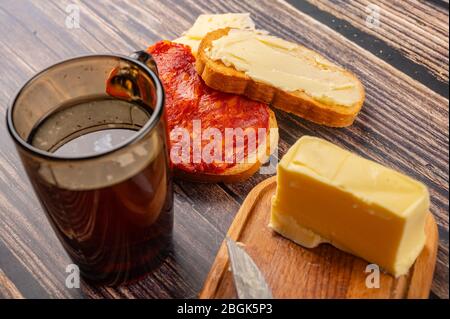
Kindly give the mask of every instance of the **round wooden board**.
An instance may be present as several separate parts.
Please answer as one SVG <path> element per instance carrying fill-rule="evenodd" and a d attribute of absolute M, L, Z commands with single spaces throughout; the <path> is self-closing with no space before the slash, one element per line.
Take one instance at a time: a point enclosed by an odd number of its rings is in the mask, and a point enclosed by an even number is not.
<path fill-rule="evenodd" d="M 367 288 L 366 279 L 369 274 L 365 272 L 368 263 L 359 258 L 341 251 L 328 244 L 323 244 L 313 249 L 306 249 L 279 235 L 268 227 L 270 215 L 270 202 L 276 188 L 276 177 L 272 177 L 257 185 L 249 194 L 243 203 L 228 232 L 228 236 L 234 240 L 244 244 L 246 250 L 261 270 L 272 290 L 274 298 L 380 298 L 387 299 L 410 298 L 428 298 L 433 276 L 436 259 L 438 239 L 437 225 L 432 214 L 428 215 L 426 223 L 427 243 L 408 274 L 397 278 L 385 273 L 380 274 L 379 288 Z M 236 298 L 236 293 L 228 263 L 228 256 L 225 243 L 222 244 L 198 298 Z"/>

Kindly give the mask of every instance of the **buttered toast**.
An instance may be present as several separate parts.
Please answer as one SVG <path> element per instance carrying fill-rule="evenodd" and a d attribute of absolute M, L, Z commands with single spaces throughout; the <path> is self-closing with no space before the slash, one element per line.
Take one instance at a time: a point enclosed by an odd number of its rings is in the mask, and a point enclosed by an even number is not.
<path fill-rule="evenodd" d="M 329 61 L 317 53 L 298 44 L 293 43 L 256 31 L 225 28 L 208 33 L 201 42 L 197 54 L 196 69 L 206 84 L 212 88 L 220 91 L 244 95 L 251 99 L 263 102 L 316 123 L 333 127 L 343 127 L 351 125 L 355 119 L 363 104 L 365 97 L 364 87 L 355 75 Z"/>

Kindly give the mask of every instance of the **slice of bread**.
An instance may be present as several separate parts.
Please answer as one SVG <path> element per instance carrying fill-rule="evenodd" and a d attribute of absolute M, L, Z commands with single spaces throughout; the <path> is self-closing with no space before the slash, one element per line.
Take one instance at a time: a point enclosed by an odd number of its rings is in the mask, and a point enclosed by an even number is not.
<path fill-rule="evenodd" d="M 222 172 L 216 174 L 199 172 L 191 173 L 180 169 L 174 168 L 174 177 L 189 181 L 208 183 L 216 183 L 220 182 L 229 183 L 241 182 L 249 178 L 258 171 L 258 170 L 267 160 L 271 154 L 276 148 L 278 144 L 279 135 L 277 130 L 274 130 L 271 135 L 269 130 L 266 135 L 265 144 L 259 145 L 256 151 L 259 155 L 258 159 L 253 163 L 247 163 L 248 157 L 245 159 L 245 163 L 238 163 Z M 277 122 L 274 113 L 269 109 L 269 129 L 277 129 Z"/>
<path fill-rule="evenodd" d="M 334 70 L 341 72 L 347 76 L 356 79 L 357 89 L 361 98 L 351 106 L 345 106 L 333 104 L 329 104 L 317 100 L 300 90 L 289 92 L 280 89 L 269 84 L 254 80 L 243 72 L 236 69 L 232 66 L 227 66 L 220 60 L 211 60 L 204 51 L 211 49 L 213 41 L 227 35 L 231 28 L 225 28 L 208 33 L 201 41 L 197 55 L 196 64 L 196 69 L 206 84 L 212 88 L 225 92 L 245 95 L 248 98 L 270 104 L 275 107 L 316 123 L 332 127 L 345 127 L 351 125 L 355 119 L 363 104 L 365 95 L 363 86 L 356 76 L 340 67 L 333 65 Z M 327 64 L 333 64 L 318 54 L 314 52 L 317 58 L 327 62 Z M 298 44 L 299 52 L 307 50 L 309 53 L 313 52 Z"/>
<path fill-rule="evenodd" d="M 165 89 L 167 125 L 170 134 L 175 129 L 184 129 L 188 131 L 190 140 L 188 143 L 180 142 L 178 138 L 172 138 L 170 147 L 171 159 L 175 176 L 187 180 L 201 182 L 238 182 L 246 179 L 256 172 L 267 159 L 271 151 L 275 150 L 278 143 L 278 131 L 269 129 L 277 128 L 277 122 L 274 114 L 267 104 L 250 100 L 242 96 L 222 93 L 208 87 L 196 72 L 195 67 L 195 59 L 188 46 L 168 41 L 159 41 L 148 48 L 147 53 L 151 54 L 158 67 L 159 77 Z M 247 152 L 250 152 L 242 162 L 238 162 L 233 165 L 211 164 L 203 160 L 203 153 L 206 149 L 201 150 L 201 162 L 194 158 L 194 138 L 204 135 L 194 131 L 194 121 L 200 121 L 202 133 L 209 129 L 217 129 L 224 139 L 219 143 L 222 147 L 221 160 L 225 160 L 228 154 L 227 137 L 226 128 L 242 129 L 243 133 L 248 129 L 253 129 L 258 147 L 254 150 L 248 135 L 243 137 L 244 143 L 247 139 Z M 188 148 L 190 155 L 187 163 L 180 162 L 178 146 Z M 233 149 L 233 153 L 240 152 L 242 148 L 237 139 L 237 130 L 233 133 L 238 151 Z M 211 145 L 202 137 L 201 146 Z M 261 133 L 265 133 L 265 139 L 261 141 L 257 135 Z M 269 128 L 264 132 L 260 131 L 259 128 Z M 176 159 L 172 155 L 177 154 Z"/>
<path fill-rule="evenodd" d="M 191 28 L 184 32 L 182 36 L 172 41 L 173 42 L 184 44 L 190 47 L 193 54 L 195 56 L 199 45 L 204 36 L 211 31 L 228 27 L 233 28 L 249 30 L 255 30 L 255 24 L 250 15 L 250 13 L 227 13 L 223 14 L 202 14 L 198 16 Z"/>

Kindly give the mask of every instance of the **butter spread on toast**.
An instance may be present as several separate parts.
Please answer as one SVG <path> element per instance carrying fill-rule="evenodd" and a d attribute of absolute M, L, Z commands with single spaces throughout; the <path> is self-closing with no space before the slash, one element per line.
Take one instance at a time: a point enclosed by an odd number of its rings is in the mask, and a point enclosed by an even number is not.
<path fill-rule="evenodd" d="M 315 52 L 291 42 L 253 30 L 247 30 L 231 29 L 228 34 L 212 42 L 212 47 L 206 49 L 205 53 L 212 60 L 219 60 L 226 65 L 244 73 L 256 81 L 271 85 L 287 92 L 303 91 L 313 99 L 326 104 L 352 107 L 360 101 L 362 93 L 359 87 L 357 78 L 340 67 L 334 64 Z"/>

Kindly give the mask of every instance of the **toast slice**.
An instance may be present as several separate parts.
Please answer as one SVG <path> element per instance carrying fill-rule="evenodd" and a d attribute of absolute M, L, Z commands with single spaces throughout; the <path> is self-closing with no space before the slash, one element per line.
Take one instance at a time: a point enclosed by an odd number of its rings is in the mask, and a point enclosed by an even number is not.
<path fill-rule="evenodd" d="M 316 123 L 332 127 L 345 127 L 351 125 L 354 121 L 363 104 L 365 97 L 364 87 L 354 74 L 335 65 L 320 55 L 300 45 L 296 44 L 299 54 L 302 52 L 307 52 L 325 63 L 326 67 L 332 68 L 333 71 L 342 72 L 343 76 L 353 79 L 356 86 L 355 88 L 358 92 L 358 99 L 351 105 L 342 105 L 317 100 L 308 94 L 303 90 L 287 91 L 266 83 L 253 79 L 244 72 L 236 69 L 233 65 L 227 66 L 220 60 L 214 60 L 209 57 L 207 53 L 213 46 L 212 42 L 225 36 L 233 29 L 225 28 L 208 33 L 201 42 L 197 53 L 196 66 L 197 71 L 208 86 L 217 90 L 225 92 L 244 95 L 248 98 L 270 104 L 275 107 Z"/>
<path fill-rule="evenodd" d="M 224 182 L 229 183 L 243 181 L 255 173 L 267 159 L 278 144 L 278 130 L 270 130 L 277 128 L 277 122 L 274 114 L 267 104 L 253 101 L 242 96 L 220 92 L 209 87 L 203 82 L 195 69 L 195 59 L 189 47 L 185 45 L 168 41 L 159 41 L 148 48 L 147 52 L 151 54 L 158 67 L 159 77 L 165 89 L 165 108 L 170 140 L 170 148 L 171 160 L 175 177 L 191 181 L 202 182 Z M 194 161 L 193 153 L 194 149 L 194 121 L 200 122 L 202 132 L 212 128 L 224 135 L 226 128 L 243 129 L 241 130 L 266 128 L 264 141 L 257 140 L 257 148 L 247 155 L 243 162 L 223 163 L 226 146 L 226 142 L 221 145 L 223 149 L 221 161 L 210 163 Z M 189 149 L 189 160 L 185 162 L 173 159 L 172 152 L 179 154 L 178 146 L 183 147 L 176 135 L 171 133 L 180 128 L 188 131 L 190 141 L 185 150 Z M 232 152 L 236 152 L 234 145 Z M 247 148 L 247 152 L 251 151 Z"/>
<path fill-rule="evenodd" d="M 190 29 L 184 32 L 182 36 L 172 41 L 173 42 L 184 44 L 190 47 L 193 54 L 195 56 L 199 45 L 203 37 L 209 32 L 227 27 L 240 29 L 255 30 L 255 24 L 250 15 L 250 13 L 227 13 L 223 14 L 200 14 Z"/>

